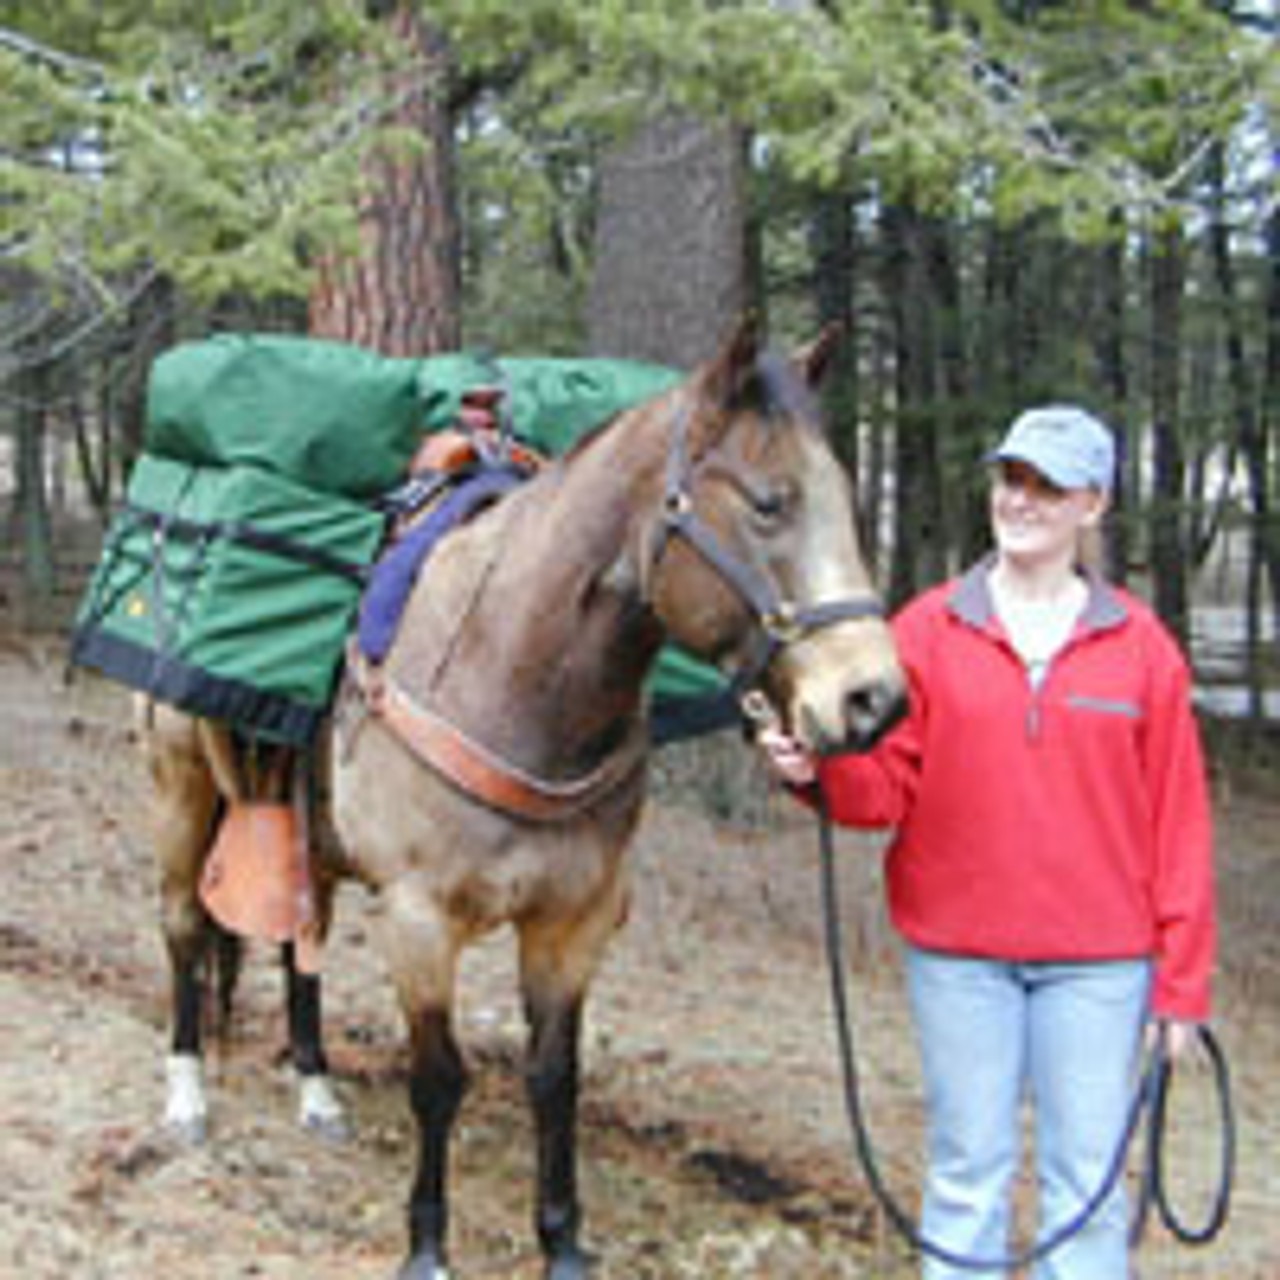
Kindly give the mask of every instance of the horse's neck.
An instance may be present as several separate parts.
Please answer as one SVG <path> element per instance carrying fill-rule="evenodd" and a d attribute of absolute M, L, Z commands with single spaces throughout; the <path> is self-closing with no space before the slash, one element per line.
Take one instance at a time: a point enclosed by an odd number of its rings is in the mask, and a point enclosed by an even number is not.
<path fill-rule="evenodd" d="M 433 644 L 431 700 L 467 730 L 528 767 L 572 769 L 582 764 L 628 730 L 640 709 L 643 681 L 662 641 L 661 631 L 641 602 L 634 556 L 639 521 L 652 512 L 660 490 L 666 438 L 660 410 L 629 416 L 507 499 L 489 516 L 462 534 L 454 551 L 428 570 L 407 623 Z M 449 595 L 435 600 L 436 620 L 425 619 L 437 588 Z"/>

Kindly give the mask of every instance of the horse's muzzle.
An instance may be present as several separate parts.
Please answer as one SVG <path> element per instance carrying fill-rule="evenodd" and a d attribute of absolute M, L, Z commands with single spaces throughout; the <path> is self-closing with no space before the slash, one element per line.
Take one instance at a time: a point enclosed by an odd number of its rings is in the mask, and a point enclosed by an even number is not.
<path fill-rule="evenodd" d="M 886 677 L 864 682 L 846 691 L 835 716 L 819 716 L 813 707 L 802 703 L 796 708 L 797 720 L 792 730 L 811 751 L 820 756 L 869 751 L 884 734 L 903 718 L 908 706 L 905 685 L 900 681 Z"/>

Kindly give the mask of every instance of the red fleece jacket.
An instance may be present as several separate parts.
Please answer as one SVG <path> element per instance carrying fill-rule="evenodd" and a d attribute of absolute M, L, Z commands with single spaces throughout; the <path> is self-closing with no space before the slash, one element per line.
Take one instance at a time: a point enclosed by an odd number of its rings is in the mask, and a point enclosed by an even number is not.
<path fill-rule="evenodd" d="M 824 760 L 818 775 L 834 820 L 847 825 L 896 828 L 888 863 L 889 902 L 895 926 L 921 948 L 1013 960 L 1083 960 L 1153 956 L 1156 962 L 1155 1013 L 1167 1017 L 1203 1021 L 1209 1014 L 1215 926 L 1211 820 L 1200 737 L 1191 707 L 1189 669 L 1174 640 L 1148 607 L 1119 589 L 1094 581 L 1081 620 L 1036 690 L 993 613 L 984 563 L 957 581 L 929 591 L 897 615 L 893 626 L 911 684 L 911 714 L 870 754 Z"/>

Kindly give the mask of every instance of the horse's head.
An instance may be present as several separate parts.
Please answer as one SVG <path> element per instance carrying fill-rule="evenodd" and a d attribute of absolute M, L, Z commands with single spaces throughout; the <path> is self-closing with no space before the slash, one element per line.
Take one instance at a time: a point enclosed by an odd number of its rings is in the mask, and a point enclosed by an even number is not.
<path fill-rule="evenodd" d="M 739 693 L 763 698 L 788 729 L 816 752 L 868 747 L 899 717 L 905 705 L 905 680 L 876 593 L 858 545 L 850 482 L 823 434 L 812 391 L 831 346 L 823 339 L 788 362 L 760 349 L 756 323 L 745 319 L 715 358 L 695 374 L 680 394 L 666 465 L 664 498 L 650 554 L 649 601 L 674 641 L 732 671 Z"/>

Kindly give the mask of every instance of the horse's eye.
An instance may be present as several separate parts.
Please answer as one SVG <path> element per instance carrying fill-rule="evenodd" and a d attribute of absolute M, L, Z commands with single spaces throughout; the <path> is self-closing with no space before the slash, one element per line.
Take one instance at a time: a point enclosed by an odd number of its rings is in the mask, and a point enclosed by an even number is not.
<path fill-rule="evenodd" d="M 761 488 L 751 493 L 751 502 L 752 512 L 757 522 L 766 527 L 774 527 L 785 520 L 794 506 L 794 495 L 785 484 L 776 484 Z"/>

